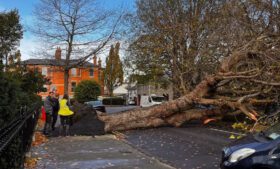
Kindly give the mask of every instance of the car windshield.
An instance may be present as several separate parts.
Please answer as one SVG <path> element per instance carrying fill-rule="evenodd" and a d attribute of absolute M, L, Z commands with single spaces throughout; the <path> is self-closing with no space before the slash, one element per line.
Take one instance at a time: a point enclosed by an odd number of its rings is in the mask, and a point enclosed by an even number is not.
<path fill-rule="evenodd" d="M 277 123 L 277 124 L 269 128 L 264 132 L 265 136 L 273 140 L 274 140 L 280 137 L 280 123 Z"/>
<path fill-rule="evenodd" d="M 164 97 L 154 96 L 151 97 L 154 102 L 162 102 L 166 99 Z"/>

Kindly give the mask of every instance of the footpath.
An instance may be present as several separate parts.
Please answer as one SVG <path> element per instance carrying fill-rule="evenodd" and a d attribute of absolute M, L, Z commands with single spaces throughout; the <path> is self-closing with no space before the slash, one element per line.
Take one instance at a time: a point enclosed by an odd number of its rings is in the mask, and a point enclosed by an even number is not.
<path fill-rule="evenodd" d="M 93 137 L 89 136 L 80 136 L 58 137 L 52 137 L 45 143 L 37 146 L 33 146 L 30 153 L 31 157 L 37 159 L 36 169 L 99 169 L 103 168 L 110 169 L 171 169 L 173 168 L 153 158 L 149 157 L 116 138 L 115 135 L 104 135 L 102 136 L 97 136 Z"/>

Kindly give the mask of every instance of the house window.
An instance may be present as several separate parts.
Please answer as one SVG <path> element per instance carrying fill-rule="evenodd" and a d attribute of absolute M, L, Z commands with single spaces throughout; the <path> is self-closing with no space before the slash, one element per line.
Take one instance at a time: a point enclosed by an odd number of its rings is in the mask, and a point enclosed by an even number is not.
<path fill-rule="evenodd" d="M 48 90 L 48 85 L 43 85 L 43 87 L 46 93 Z"/>
<path fill-rule="evenodd" d="M 75 88 L 77 84 L 76 82 L 71 82 L 71 92 L 74 92 Z"/>
<path fill-rule="evenodd" d="M 57 91 L 57 86 L 52 84 L 50 87 L 50 91 Z"/>
<path fill-rule="evenodd" d="M 47 67 L 42 67 L 42 75 L 48 76 L 47 75 L 48 71 Z"/>
<path fill-rule="evenodd" d="M 77 69 L 76 68 L 72 68 L 71 71 L 71 75 L 73 76 L 77 76 Z"/>
<path fill-rule="evenodd" d="M 90 69 L 89 72 L 90 76 L 93 77 L 94 75 L 94 69 Z"/>

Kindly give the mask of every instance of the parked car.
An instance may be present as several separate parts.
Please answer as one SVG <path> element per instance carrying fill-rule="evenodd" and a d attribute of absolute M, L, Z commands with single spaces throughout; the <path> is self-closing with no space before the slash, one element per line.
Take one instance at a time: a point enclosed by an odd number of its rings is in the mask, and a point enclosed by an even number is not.
<path fill-rule="evenodd" d="M 157 96 L 153 94 L 149 96 L 146 95 L 142 95 L 140 99 L 140 106 L 143 107 L 148 107 L 161 104 L 165 101 L 166 101 L 165 97 L 161 96 Z"/>
<path fill-rule="evenodd" d="M 268 130 L 260 132 L 256 134 L 251 134 L 237 141 L 232 143 L 227 147 L 223 149 L 222 156 L 221 168 L 224 169 L 280 169 L 280 123 L 277 124 L 269 128 Z"/>
<path fill-rule="evenodd" d="M 85 104 L 90 105 L 96 110 L 102 112 L 106 113 L 106 109 L 102 102 L 103 101 L 98 100 L 97 101 L 93 101 L 85 102 Z"/>
<path fill-rule="evenodd" d="M 128 103 L 128 105 L 136 105 L 136 102 L 133 100 L 129 100 Z"/>

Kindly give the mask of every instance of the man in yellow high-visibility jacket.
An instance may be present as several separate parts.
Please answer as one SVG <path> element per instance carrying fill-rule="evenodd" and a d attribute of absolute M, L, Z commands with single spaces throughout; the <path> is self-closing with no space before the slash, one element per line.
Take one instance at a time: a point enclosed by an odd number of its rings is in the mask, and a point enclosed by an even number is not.
<path fill-rule="evenodd" d="M 60 127 L 60 135 L 64 134 L 66 136 L 70 135 L 69 134 L 69 130 L 71 121 L 71 117 L 74 113 L 75 112 L 71 111 L 68 105 L 68 102 L 69 96 L 66 94 L 64 95 L 62 100 L 60 100 L 59 105 L 59 111 L 58 113 L 60 117 L 61 126 Z"/>

